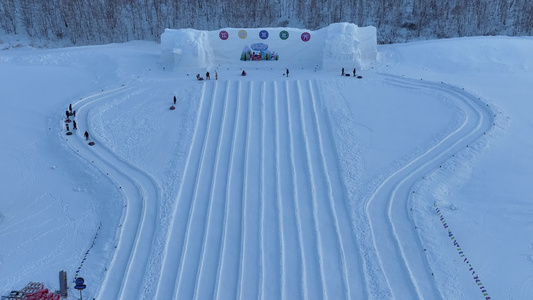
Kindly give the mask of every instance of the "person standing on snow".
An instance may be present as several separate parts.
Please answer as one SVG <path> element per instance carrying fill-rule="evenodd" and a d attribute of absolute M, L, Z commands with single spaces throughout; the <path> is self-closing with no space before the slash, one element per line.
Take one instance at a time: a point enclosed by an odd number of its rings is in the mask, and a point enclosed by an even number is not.
<path fill-rule="evenodd" d="M 342 68 L 341 75 L 342 76 L 344 76 L 345 75 L 344 68 Z"/>
<path fill-rule="evenodd" d="M 176 104 L 177 98 L 176 100 L 176 96 L 174 96 L 173 101 L 174 104 Z"/>
<path fill-rule="evenodd" d="M 73 120 L 73 129 L 76 130 L 77 130 L 77 125 L 75 120 Z"/>
<path fill-rule="evenodd" d="M 290 76 L 289 75 L 289 70 L 287 67 L 286 72 L 286 77 Z"/>
<path fill-rule="evenodd" d="M 87 141 L 88 139 L 89 141 L 89 135 L 88 131 L 85 131 L 84 135 Z"/>
<path fill-rule="evenodd" d="M 210 80 L 210 73 L 208 72 L 206 72 L 206 80 Z"/>
<path fill-rule="evenodd" d="M 354 68 L 353 71 L 353 76 L 356 77 L 356 68 Z"/>

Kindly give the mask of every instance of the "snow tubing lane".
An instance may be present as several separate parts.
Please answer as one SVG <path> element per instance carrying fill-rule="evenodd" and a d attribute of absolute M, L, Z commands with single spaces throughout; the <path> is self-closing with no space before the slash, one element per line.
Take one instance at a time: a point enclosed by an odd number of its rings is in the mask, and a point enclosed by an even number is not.
<path fill-rule="evenodd" d="M 204 86 L 193 136 L 166 243 L 161 272 L 155 295 L 155 299 L 249 299 L 367 298 L 359 248 L 354 236 L 341 182 L 327 112 L 316 108 L 322 106 L 316 81 L 303 81 L 258 82 L 250 81 L 218 81 Z"/>

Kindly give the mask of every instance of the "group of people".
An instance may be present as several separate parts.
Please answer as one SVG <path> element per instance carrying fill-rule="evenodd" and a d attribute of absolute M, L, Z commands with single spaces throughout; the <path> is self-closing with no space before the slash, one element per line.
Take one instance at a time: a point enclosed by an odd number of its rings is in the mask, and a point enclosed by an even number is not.
<path fill-rule="evenodd" d="M 345 68 L 342 68 L 341 72 L 341 76 L 350 76 L 350 74 L 349 73 L 345 73 Z M 289 70 L 287 67 L 283 75 L 287 77 L 289 76 Z M 361 77 L 356 75 L 356 68 L 353 68 L 352 74 L 353 72 L 353 77 L 357 77 L 361 78 Z M 196 74 L 197 81 L 198 80 L 204 80 L 204 77 L 201 77 L 200 74 Z M 210 80 L 210 73 L 208 72 L 206 72 L 205 77 L 206 80 Z M 242 69 L 241 76 L 246 76 L 247 74 L 245 70 L 243 70 Z M 215 79 L 218 80 L 218 74 L 215 70 Z"/>
<path fill-rule="evenodd" d="M 350 76 L 349 73 L 345 73 L 345 69 L 343 67 L 341 71 L 341 76 Z M 353 77 L 356 77 L 356 68 L 354 68 L 353 71 Z"/>
<path fill-rule="evenodd" d="M 203 78 L 199 73 L 197 74 L 196 75 L 196 79 L 200 81 L 202 81 L 204 80 L 204 76 Z M 205 80 L 210 80 L 210 74 L 208 70 L 205 75 Z M 287 77 L 289 76 L 289 70 L 288 67 L 283 75 Z M 245 70 L 242 70 L 241 75 L 242 76 L 246 76 L 247 74 Z M 215 80 L 218 80 L 218 74 L 216 70 L 215 73 Z M 343 69 L 343 75 L 344 73 L 344 67 Z M 355 67 L 354 69 L 354 75 L 355 73 Z"/>
<path fill-rule="evenodd" d="M 76 111 L 72 109 L 72 104 L 69 104 L 69 106 L 65 113 L 66 117 L 65 123 L 67 132 L 67 135 L 73 134 L 70 132 L 70 128 L 69 123 L 72 122 L 72 126 L 73 130 L 77 130 L 77 124 L 75 119 L 74 119 L 76 116 Z M 89 135 L 88 131 L 85 131 L 84 134 L 85 139 L 88 140 L 89 140 Z M 71 121 L 70 117 L 74 117 L 73 118 Z"/>
<path fill-rule="evenodd" d="M 211 80 L 209 71 L 208 70 L 205 75 L 205 79 L 207 80 Z M 204 80 L 204 78 L 199 75 L 201 74 L 196 74 L 197 81 L 198 80 Z M 216 70 L 215 73 L 215 80 L 218 80 L 218 74 Z"/>

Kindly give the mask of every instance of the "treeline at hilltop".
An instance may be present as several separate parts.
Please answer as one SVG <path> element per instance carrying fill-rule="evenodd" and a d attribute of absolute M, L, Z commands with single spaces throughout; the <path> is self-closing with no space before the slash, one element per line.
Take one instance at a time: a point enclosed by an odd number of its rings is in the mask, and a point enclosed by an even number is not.
<path fill-rule="evenodd" d="M 360 0 L 334 1 L 312 0 L 258 0 L 254 1 L 236 0 L 69 0 L 0 0 L 0 29 L 8 34 L 23 34 L 35 39 L 55 41 L 65 40 L 74 45 L 99 44 L 137 40 L 151 40 L 158 41 L 165 28 L 193 28 L 203 30 L 214 30 L 225 27 L 246 28 L 273 27 L 293 27 L 315 30 L 336 22 L 348 22 L 363 26 L 371 25 L 378 28 L 378 43 L 393 43 L 412 40 L 481 35 L 533 35 L 533 1 L 529 0 Z"/>

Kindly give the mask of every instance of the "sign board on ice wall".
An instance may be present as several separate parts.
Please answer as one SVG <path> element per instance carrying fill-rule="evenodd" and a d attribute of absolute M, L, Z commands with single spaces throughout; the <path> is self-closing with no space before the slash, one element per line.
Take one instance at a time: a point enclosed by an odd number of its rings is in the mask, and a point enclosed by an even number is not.
<path fill-rule="evenodd" d="M 193 70 L 210 69 L 220 65 L 231 65 L 245 68 L 258 67 L 301 67 L 311 69 L 337 70 L 343 67 L 350 69 L 355 66 L 359 69 L 376 60 L 377 50 L 376 27 L 362 27 L 349 23 L 337 23 L 315 31 L 291 28 L 225 28 L 213 31 L 201 31 L 193 29 L 166 29 L 161 36 L 161 61 L 164 66 L 173 70 Z M 250 55 L 242 55 L 251 47 L 258 44 L 265 45 L 262 53 L 254 52 L 250 62 Z"/>

